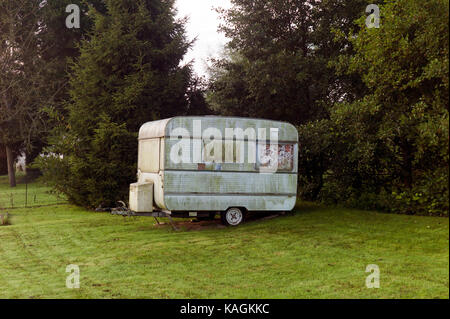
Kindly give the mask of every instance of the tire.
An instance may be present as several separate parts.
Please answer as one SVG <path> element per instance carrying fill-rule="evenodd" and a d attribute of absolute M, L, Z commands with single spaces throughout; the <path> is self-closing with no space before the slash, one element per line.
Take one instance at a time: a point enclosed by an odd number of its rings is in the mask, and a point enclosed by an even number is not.
<path fill-rule="evenodd" d="M 230 208 L 226 211 L 221 213 L 221 220 L 224 225 L 229 226 L 237 226 L 241 224 L 244 220 L 244 212 L 242 209 L 234 207 L 235 208 Z"/>

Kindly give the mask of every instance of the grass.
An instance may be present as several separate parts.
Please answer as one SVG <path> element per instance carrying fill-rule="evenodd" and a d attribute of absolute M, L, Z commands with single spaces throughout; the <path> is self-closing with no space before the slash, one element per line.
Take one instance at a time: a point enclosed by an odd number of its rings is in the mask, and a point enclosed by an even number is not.
<path fill-rule="evenodd" d="M 334 208 L 325 208 L 303 203 L 296 207 L 294 214 L 272 219 L 253 220 L 236 228 L 222 228 L 217 221 L 198 224 L 177 221 L 181 231 L 173 231 L 169 225 L 156 226 L 152 218 L 127 218 L 101 213 L 94 213 L 69 205 L 16 209 L 12 211 L 11 226 L 0 226 L 0 298 L 449 298 L 449 220 L 444 218 L 398 215 Z M 80 289 L 66 289 L 66 266 L 74 263 L 80 267 Z M 380 289 L 368 289 L 365 285 L 368 264 L 378 264 L 380 271 Z"/>
<path fill-rule="evenodd" d="M 9 216 L 9 214 L 7 213 L 3 213 L 5 214 L 0 213 L 0 226 L 5 226 L 10 225 Z"/>
<path fill-rule="evenodd" d="M 52 193 L 50 188 L 45 186 L 40 182 L 35 182 L 25 183 L 25 175 L 22 173 L 17 173 L 16 180 L 17 178 L 17 187 L 13 188 L 9 187 L 7 176 L 0 176 L 0 208 L 12 208 L 25 207 L 25 205 L 28 207 L 48 205 L 63 203 L 67 200 Z"/>

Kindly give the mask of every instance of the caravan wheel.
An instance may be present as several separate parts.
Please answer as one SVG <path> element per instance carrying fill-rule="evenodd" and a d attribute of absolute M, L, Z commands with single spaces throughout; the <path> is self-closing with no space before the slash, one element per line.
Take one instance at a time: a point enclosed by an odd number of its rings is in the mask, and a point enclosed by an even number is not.
<path fill-rule="evenodd" d="M 237 226 L 243 222 L 244 218 L 244 214 L 242 210 L 238 208 L 230 208 L 226 211 L 221 213 L 221 217 L 222 223 L 228 226 Z"/>

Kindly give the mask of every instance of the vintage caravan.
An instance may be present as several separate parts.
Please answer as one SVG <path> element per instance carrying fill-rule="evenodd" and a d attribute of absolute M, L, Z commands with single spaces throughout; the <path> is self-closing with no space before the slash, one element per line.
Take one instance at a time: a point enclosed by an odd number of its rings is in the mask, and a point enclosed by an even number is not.
<path fill-rule="evenodd" d="M 292 210 L 296 202 L 297 193 L 298 135 L 296 128 L 288 123 L 259 119 L 231 117 L 203 116 L 192 116 L 171 118 L 147 123 L 142 126 L 139 133 L 139 145 L 137 183 L 130 185 L 130 209 L 135 212 L 163 211 L 176 216 L 214 216 L 219 212 L 224 223 L 228 225 L 237 225 L 243 221 L 246 212 L 283 211 Z"/>

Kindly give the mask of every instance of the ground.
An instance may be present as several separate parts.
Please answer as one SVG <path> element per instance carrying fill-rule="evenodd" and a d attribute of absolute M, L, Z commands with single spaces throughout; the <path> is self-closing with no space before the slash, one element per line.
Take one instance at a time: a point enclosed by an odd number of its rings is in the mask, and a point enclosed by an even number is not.
<path fill-rule="evenodd" d="M 374 212 L 324 207 L 306 203 L 299 203 L 292 214 L 270 219 L 254 218 L 237 228 L 222 227 L 218 221 L 194 223 L 184 220 L 176 221 L 180 231 L 175 231 L 167 224 L 157 226 L 152 218 L 127 218 L 92 212 L 67 204 L 51 206 L 9 209 L 12 225 L 0 227 L 0 298 L 449 298 L 449 218 L 397 215 Z M 66 289 L 66 268 L 71 263 L 80 267 L 80 289 Z M 370 264 L 378 265 L 380 272 L 380 288 L 366 289 L 366 267 Z M 0 193 L 11 192 L 0 186 Z M 32 187 L 40 189 L 42 185 L 34 183 Z M 0 183 L 7 180 L 0 178 Z"/>

